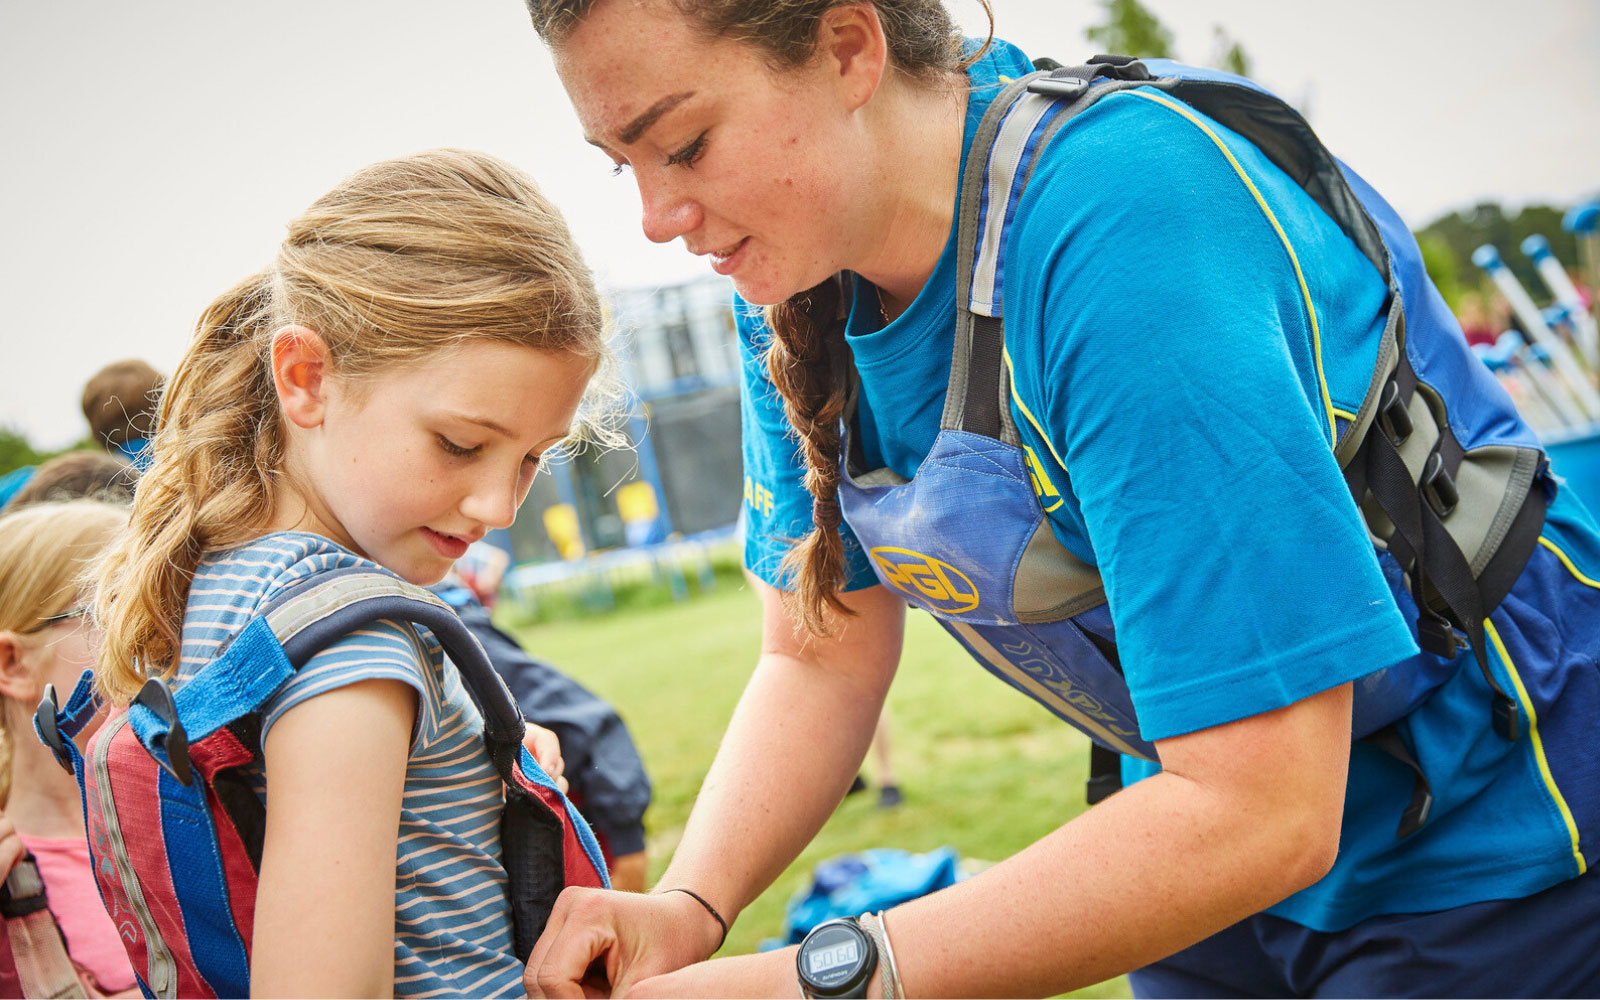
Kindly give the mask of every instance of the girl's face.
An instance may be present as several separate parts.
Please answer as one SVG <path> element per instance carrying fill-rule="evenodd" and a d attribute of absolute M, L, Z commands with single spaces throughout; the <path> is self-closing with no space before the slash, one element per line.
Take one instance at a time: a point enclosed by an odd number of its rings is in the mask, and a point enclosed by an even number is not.
<path fill-rule="evenodd" d="M 274 363 L 290 438 L 290 488 L 303 506 L 275 526 L 317 532 L 423 586 L 439 581 L 470 544 L 492 529 L 510 527 L 546 451 L 568 435 L 593 364 L 575 355 L 480 339 L 434 353 L 418 365 L 384 371 L 358 383 L 317 377 L 313 367 L 296 367 L 293 351 L 307 348 L 304 337 L 298 344 L 274 345 Z"/>
<path fill-rule="evenodd" d="M 858 250 L 844 222 L 861 214 L 851 202 L 851 165 L 859 169 L 862 129 L 855 112 L 864 101 L 861 78 L 872 66 L 842 67 L 835 51 L 825 46 L 803 66 L 773 70 L 764 51 L 749 43 L 709 38 L 664 0 L 600 0 L 554 51 L 555 64 L 589 141 L 611 157 L 620 172 L 631 172 L 641 197 L 644 233 L 656 243 L 680 238 L 692 253 L 709 257 L 713 269 L 732 278 L 741 296 L 755 304 L 773 304 L 826 279 Z"/>

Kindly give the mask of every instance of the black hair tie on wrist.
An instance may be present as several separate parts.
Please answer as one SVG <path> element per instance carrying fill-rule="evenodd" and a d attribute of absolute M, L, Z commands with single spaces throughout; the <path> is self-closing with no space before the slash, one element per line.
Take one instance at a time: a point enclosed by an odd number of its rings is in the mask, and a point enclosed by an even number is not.
<path fill-rule="evenodd" d="M 665 892 L 678 892 L 686 894 L 698 902 L 713 918 L 718 924 L 721 930 L 721 937 L 715 950 L 720 950 L 726 940 L 728 932 L 728 925 L 724 919 L 718 912 L 704 897 L 690 889 L 682 888 L 665 889 Z"/>

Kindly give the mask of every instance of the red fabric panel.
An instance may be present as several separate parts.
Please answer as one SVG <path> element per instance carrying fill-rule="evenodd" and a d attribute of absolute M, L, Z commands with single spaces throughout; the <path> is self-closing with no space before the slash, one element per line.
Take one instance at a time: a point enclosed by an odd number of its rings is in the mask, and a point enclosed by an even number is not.
<path fill-rule="evenodd" d="M 534 783 L 519 769 L 514 769 L 513 775 L 521 787 L 536 797 L 559 821 L 562 829 L 564 872 L 564 881 L 567 886 L 599 887 L 603 884 L 600 874 L 596 871 L 574 829 L 561 795 L 550 788 Z"/>
<path fill-rule="evenodd" d="M 146 904 L 177 967 L 179 997 L 208 1000 L 216 995 L 196 970 L 189 948 L 162 831 L 159 783 L 160 767 L 139 742 L 130 727 L 122 727 L 114 737 L 108 761 L 114 798 L 126 850 Z M 159 992 L 159 988 L 147 978 L 146 983 Z"/>
<path fill-rule="evenodd" d="M 10 944 L 10 936 L 4 921 L 0 921 L 0 997 L 23 997 L 20 974 Z"/>
<path fill-rule="evenodd" d="M 224 728 L 189 746 L 189 754 L 192 763 L 208 783 L 222 769 L 247 763 L 255 756 L 237 737 L 231 730 Z"/>
<path fill-rule="evenodd" d="M 110 846 L 110 837 L 101 805 L 101 790 L 92 765 L 86 762 L 86 829 L 94 865 L 94 872 L 104 904 L 118 932 L 133 968 L 148 981 L 149 961 L 147 946 L 142 930 L 122 885 Z M 88 761 L 93 761 L 121 713 L 114 713 L 91 739 L 88 748 Z M 127 733 L 126 727 L 119 733 Z"/>
<path fill-rule="evenodd" d="M 233 920 L 244 943 L 247 957 L 252 956 L 253 918 L 258 879 L 242 839 L 218 797 L 208 789 L 207 799 L 218 835 L 218 843 L 229 890 L 229 903 Z M 222 729 L 191 747 L 192 757 L 208 780 L 221 769 L 247 762 L 254 756 L 230 730 Z"/>

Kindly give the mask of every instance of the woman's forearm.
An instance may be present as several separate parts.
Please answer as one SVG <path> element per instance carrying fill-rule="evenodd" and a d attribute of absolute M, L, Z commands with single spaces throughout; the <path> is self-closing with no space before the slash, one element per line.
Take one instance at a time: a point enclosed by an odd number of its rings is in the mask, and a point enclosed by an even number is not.
<path fill-rule="evenodd" d="M 689 820 L 683 840 L 659 886 L 691 888 L 707 898 L 730 921 L 796 857 L 838 805 L 866 753 L 900 653 L 905 604 L 877 587 L 845 596 L 861 614 L 844 622 L 841 635 L 805 643 L 769 642 L 736 709 Z"/>
<path fill-rule="evenodd" d="M 1323 741 L 1275 760 L 1257 758 L 1262 774 L 1242 787 L 1167 771 L 1123 790 L 1011 858 L 954 887 L 894 909 L 887 920 L 907 996 L 1050 995 L 1098 982 L 1158 960 L 1273 904 L 1322 877 L 1336 852 L 1348 749 L 1349 689 L 1340 687 L 1279 712 L 1311 715 L 1305 737 Z M 1254 727 L 1284 721 L 1271 714 L 1229 725 Z M 1267 750 L 1293 742 L 1270 738 L 1257 745 Z"/>

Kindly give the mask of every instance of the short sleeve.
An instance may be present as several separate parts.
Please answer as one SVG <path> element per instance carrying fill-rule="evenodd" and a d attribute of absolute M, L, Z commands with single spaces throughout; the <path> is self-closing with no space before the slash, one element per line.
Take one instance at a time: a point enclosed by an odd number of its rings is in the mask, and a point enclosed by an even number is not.
<path fill-rule="evenodd" d="M 764 358 L 771 334 L 765 325 L 760 309 L 735 298 L 734 311 L 740 341 L 742 446 L 744 470 L 744 556 L 746 568 L 766 582 L 781 589 L 792 589 L 783 578 L 781 562 L 785 554 L 813 529 L 812 496 L 804 487 L 804 463 L 801 449 L 785 415 L 782 398 L 765 373 Z M 846 525 L 841 525 L 847 568 L 846 591 L 873 585 L 878 582 L 855 536 Z"/>
<path fill-rule="evenodd" d="M 443 703 L 442 650 L 431 632 L 408 623 L 384 620 L 352 632 L 310 658 L 262 707 L 262 744 L 270 728 L 285 711 L 313 697 L 363 680 L 386 679 L 399 681 L 413 688 L 418 694 L 418 714 L 414 724 L 412 750 L 414 754 L 431 746 L 439 735 L 439 706 Z"/>
<path fill-rule="evenodd" d="M 1290 211 L 1270 212 L 1272 198 L 1292 196 L 1272 186 L 1242 148 L 1231 155 L 1195 119 L 1131 93 L 1106 98 L 1062 133 L 1067 145 L 1040 165 L 1017 213 L 1007 257 L 1008 342 L 1031 433 L 1063 463 L 1105 583 L 1121 657 L 1144 737 L 1157 740 L 1268 711 L 1389 666 L 1415 651 L 1330 446 L 1330 424 L 1307 288 L 1288 249 L 1299 239 Z M 1313 308 L 1373 308 L 1382 300 L 1376 272 L 1357 270 Z M 1345 267 L 1329 243 L 1303 266 Z"/>

